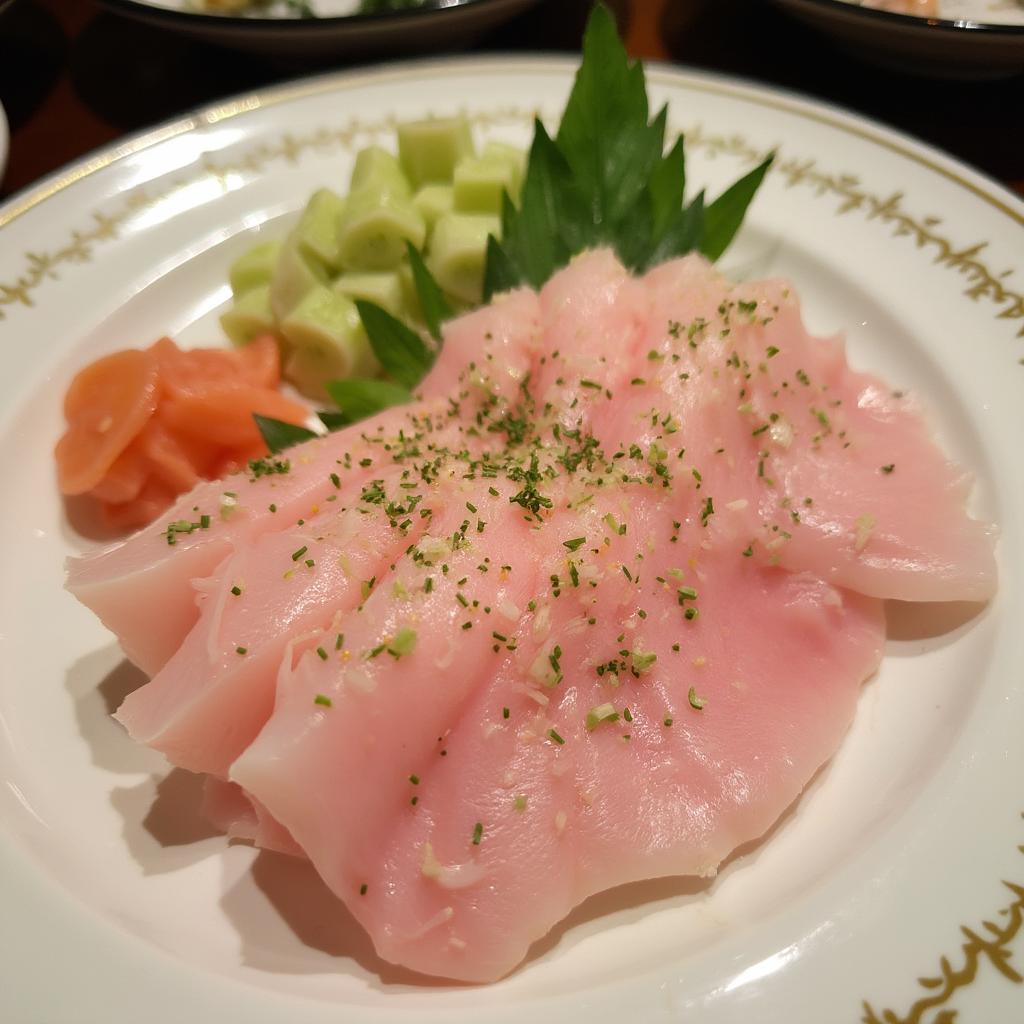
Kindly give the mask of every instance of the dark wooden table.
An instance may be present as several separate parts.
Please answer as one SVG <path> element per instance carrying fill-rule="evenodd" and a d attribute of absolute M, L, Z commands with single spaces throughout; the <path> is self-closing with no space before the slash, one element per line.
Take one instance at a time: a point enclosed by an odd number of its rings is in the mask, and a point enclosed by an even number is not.
<path fill-rule="evenodd" d="M 214 47 L 111 14 L 90 0 L 17 0 L 0 15 L 0 97 L 11 124 L 11 150 L 0 198 L 19 191 L 64 164 L 119 137 L 224 96 L 338 66 L 337 62 L 269 58 Z M 1024 194 L 1024 133 L 1021 128 L 1024 105 L 1024 76 L 985 82 L 941 81 L 880 69 L 832 40 L 798 24 L 766 0 L 621 0 L 615 3 L 631 54 L 726 72 L 793 89 L 873 117 L 933 143 Z M 589 0 L 547 0 L 476 42 L 473 48 L 486 51 L 577 50 Z"/>

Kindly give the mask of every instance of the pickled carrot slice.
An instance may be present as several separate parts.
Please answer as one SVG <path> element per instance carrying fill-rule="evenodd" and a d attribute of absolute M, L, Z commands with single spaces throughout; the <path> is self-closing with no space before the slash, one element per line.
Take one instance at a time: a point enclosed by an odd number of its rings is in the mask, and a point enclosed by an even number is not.
<path fill-rule="evenodd" d="M 64 412 L 69 426 L 55 449 L 60 490 L 67 495 L 79 495 L 88 492 L 100 482 L 116 460 L 147 423 L 157 407 L 160 391 L 158 362 L 148 351 L 126 350 L 100 359 L 80 371 L 72 382 L 64 399 Z"/>

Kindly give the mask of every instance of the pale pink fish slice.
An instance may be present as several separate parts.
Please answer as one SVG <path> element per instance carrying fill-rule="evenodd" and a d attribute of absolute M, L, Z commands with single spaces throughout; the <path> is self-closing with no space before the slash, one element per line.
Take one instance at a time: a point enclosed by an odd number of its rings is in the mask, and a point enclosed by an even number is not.
<path fill-rule="evenodd" d="M 398 435 L 440 431 L 457 413 L 468 417 L 479 404 L 518 390 L 532 366 L 538 344 L 536 295 L 524 290 L 508 296 L 500 304 L 469 314 L 446 326 L 452 342 L 444 346 L 433 369 L 421 386 L 422 403 L 390 410 L 323 439 L 298 446 L 279 458 L 296 463 L 296 473 L 264 475 L 254 480 L 246 473 L 202 484 L 180 499 L 160 522 L 142 530 L 125 541 L 69 561 L 67 587 L 117 635 L 129 659 L 151 675 L 165 663 L 197 619 L 191 580 L 211 575 L 232 549 L 306 515 L 335 491 L 332 473 L 342 477 L 342 487 L 359 486 L 374 473 L 362 461 L 379 458 L 382 440 Z M 209 528 L 175 535 L 175 545 L 167 545 L 167 523 L 203 521 L 209 515 Z"/>
<path fill-rule="evenodd" d="M 199 618 L 181 646 L 150 681 L 127 697 L 115 715 L 134 739 L 162 752 L 175 766 L 226 777 L 229 766 L 253 740 L 271 713 L 279 667 L 290 666 L 293 646 L 304 638 L 322 631 L 363 600 L 372 581 L 384 577 L 391 562 L 417 540 L 425 524 L 419 515 L 407 513 L 409 492 L 401 489 L 405 471 L 392 465 L 380 480 L 369 482 L 351 505 L 327 504 L 325 511 L 300 525 L 263 537 L 232 555 L 215 576 L 199 584 Z M 332 656 L 339 641 L 334 635 L 324 642 Z M 393 516 L 383 512 L 383 503 L 391 503 Z"/>
<path fill-rule="evenodd" d="M 204 817 L 229 838 L 250 841 L 260 848 L 305 859 L 305 853 L 283 827 L 271 817 L 267 811 L 238 785 L 209 775 L 204 781 L 202 806 L 201 811 Z"/>
<path fill-rule="evenodd" d="M 540 352 L 543 338 L 540 322 L 540 304 L 536 293 L 524 288 L 495 297 L 492 303 L 444 324 L 444 341 L 438 361 L 417 391 L 426 397 L 450 397 L 457 402 L 467 395 L 478 401 L 492 395 L 506 401 L 516 401 Z"/>
<path fill-rule="evenodd" d="M 967 516 L 968 477 L 942 455 L 915 403 L 871 376 L 849 369 L 840 339 L 809 336 L 802 323 L 796 294 L 785 280 L 731 286 L 704 261 L 693 256 L 658 268 L 646 276 L 652 299 L 647 348 L 659 357 L 649 361 L 643 385 L 626 390 L 617 410 L 619 431 L 647 452 L 653 443 L 667 449 L 671 465 L 692 475 L 676 472 L 674 486 L 691 488 L 731 521 L 742 549 L 750 545 L 756 557 L 797 570 L 809 569 L 835 583 L 870 595 L 905 600 L 985 600 L 993 594 L 996 581 L 992 527 Z"/>
<path fill-rule="evenodd" d="M 533 547 L 532 526 L 509 500 L 509 483 L 494 481 L 495 496 L 485 489 L 445 485 L 427 503 L 440 499 L 428 534 L 378 584 L 361 609 L 342 618 L 336 628 L 345 634 L 344 648 L 323 660 L 308 649 L 293 669 L 283 671 L 273 713 L 260 735 L 235 763 L 229 774 L 290 832 L 323 873 L 326 863 L 344 866 L 345 883 L 332 868 L 330 883 L 357 894 L 362 876 L 377 857 L 379 839 L 392 825 L 395 815 L 413 811 L 417 776 L 445 757 L 445 736 L 471 692 L 486 683 L 509 645 L 510 632 L 539 585 L 537 564 L 522 555 Z M 329 635 L 309 644 L 329 645 Z M 516 569 L 504 568 L 515 555 Z"/>
<path fill-rule="evenodd" d="M 443 426 L 447 419 L 441 402 L 430 405 L 391 409 L 344 431 L 305 443 L 267 461 L 270 472 L 237 474 L 219 481 L 203 482 L 177 502 L 164 518 L 116 545 L 69 560 L 66 587 L 117 635 L 127 656 L 144 671 L 153 675 L 171 656 L 199 617 L 192 580 L 211 576 L 232 551 L 309 516 L 332 495 L 357 491 L 374 472 L 373 462 L 380 459 L 382 442 L 395 438 L 401 430 L 410 435 L 423 431 L 425 424 Z M 174 544 L 168 544 L 168 523 L 197 524 L 190 533 L 173 533 Z M 289 465 L 287 473 L 273 472 L 273 466 Z"/>
<path fill-rule="evenodd" d="M 499 631 L 498 652 L 478 642 L 458 646 L 458 667 L 408 662 L 404 677 L 395 665 L 371 687 L 339 692 L 330 673 L 307 656 L 286 683 L 268 727 L 231 772 L 293 833 L 331 887 L 368 929 L 381 956 L 419 971 L 471 981 L 490 981 L 514 968 L 534 940 L 591 892 L 638 878 L 671 873 L 708 873 L 737 845 L 764 833 L 833 750 L 849 721 L 860 682 L 875 669 L 882 645 L 882 623 L 879 603 L 843 594 L 812 578 L 764 568 L 724 546 L 701 547 L 708 535 L 698 519 L 674 533 L 665 504 L 635 490 L 627 495 L 632 515 L 618 519 L 619 501 L 598 500 L 579 512 L 555 513 L 528 546 L 510 545 L 508 580 L 527 587 L 513 594 L 519 617 Z M 633 717 L 586 728 L 587 712 L 610 702 Z M 461 625 L 450 611 L 443 622 L 431 617 L 431 654 Z M 597 668 L 614 661 L 642 667 L 638 678 L 621 668 L 617 687 Z M 479 579 L 463 589 L 467 598 L 493 602 L 492 582 Z M 343 780 L 357 770 L 369 783 L 354 793 Z M 707 702 L 699 713 L 689 702 L 691 684 Z M 332 707 L 312 706 L 330 684 Z M 699 596 L 680 601 L 679 589 L 692 583 Z"/>
<path fill-rule="evenodd" d="M 573 430 L 583 423 L 598 437 L 604 441 L 603 420 L 607 415 L 607 396 L 616 394 L 635 376 L 647 323 L 649 297 L 643 283 L 629 275 L 609 250 L 596 250 L 579 255 L 544 286 L 540 294 L 540 313 L 544 336 L 543 353 L 530 386 L 539 409 L 549 403 L 561 427 Z M 601 417 L 591 416 L 595 405 L 602 405 Z"/>

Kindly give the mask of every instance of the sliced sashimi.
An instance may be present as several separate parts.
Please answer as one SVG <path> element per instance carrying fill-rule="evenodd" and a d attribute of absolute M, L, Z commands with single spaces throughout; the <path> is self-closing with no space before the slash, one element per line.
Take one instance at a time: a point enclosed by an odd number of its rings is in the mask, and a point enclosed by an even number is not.
<path fill-rule="evenodd" d="M 393 466 L 388 476 L 371 481 L 343 507 L 339 501 L 326 504 L 325 511 L 278 533 L 266 534 L 233 553 L 211 578 L 197 582 L 199 618 L 181 645 L 151 680 L 128 696 L 115 715 L 134 739 L 162 752 L 176 766 L 225 778 L 229 767 L 257 735 L 272 710 L 279 667 L 290 668 L 294 647 L 329 627 L 362 602 L 375 582 L 385 580 L 389 565 L 419 537 L 427 522 L 417 512 L 413 492 L 403 490 L 403 471 Z M 342 636 L 336 631 L 318 650 L 325 659 L 341 649 Z"/>
<path fill-rule="evenodd" d="M 814 338 L 803 325 L 797 298 L 789 282 L 771 281 L 732 286 L 697 256 L 661 266 L 646 277 L 653 299 L 649 338 L 655 379 L 671 399 L 665 409 L 688 451 L 685 461 L 701 474 L 703 498 L 748 518 L 749 540 L 758 558 L 793 569 L 809 569 L 838 585 L 870 595 L 912 601 L 986 600 L 995 592 L 996 576 L 991 527 L 966 515 L 969 479 L 940 452 L 916 403 L 873 376 L 850 369 L 840 338 Z M 643 397 L 632 403 L 636 413 L 647 411 Z"/>
<path fill-rule="evenodd" d="M 288 528 L 315 512 L 331 498 L 355 492 L 370 478 L 385 446 L 403 436 L 414 438 L 441 431 L 449 419 L 440 401 L 428 406 L 391 409 L 344 431 L 304 443 L 284 454 L 257 462 L 244 474 L 199 484 L 167 511 L 165 519 L 148 527 L 123 542 L 69 561 L 67 587 L 117 635 L 128 657 L 145 672 L 153 675 L 170 658 L 199 617 L 192 580 L 208 577 L 233 552 L 265 534 Z"/>
<path fill-rule="evenodd" d="M 881 598 L 983 600 L 996 585 L 991 530 L 966 515 L 966 480 L 942 457 L 913 403 L 847 366 L 841 341 L 810 337 L 784 281 L 732 286 L 695 256 L 634 279 L 605 251 L 581 255 L 536 294 L 522 291 L 458 321 L 416 403 L 304 446 L 210 491 L 226 515 L 206 513 L 201 485 L 162 532 L 150 531 L 77 567 L 76 592 L 93 585 L 116 613 L 126 651 L 161 670 L 118 713 L 133 734 L 183 766 L 212 774 L 207 811 L 231 833 L 271 848 L 301 849 L 370 935 L 381 957 L 425 973 L 469 981 L 491 981 L 516 967 L 536 939 L 592 892 L 641 878 L 675 874 L 712 875 L 734 849 L 765 834 L 835 750 L 851 720 L 860 684 L 876 670 L 885 637 Z M 161 611 L 160 629 L 129 606 L 133 595 Z"/>
<path fill-rule="evenodd" d="M 378 778 L 376 750 L 393 749 L 413 765 L 444 755 L 443 736 L 458 709 L 500 661 L 509 641 L 498 639 L 510 630 L 539 584 L 538 566 L 523 558 L 516 573 L 503 559 L 531 547 L 532 525 L 509 509 L 510 486 L 474 495 L 473 511 L 451 501 L 430 516 L 430 532 L 401 556 L 391 576 L 379 583 L 360 609 L 339 619 L 329 632 L 314 640 L 293 669 L 283 668 L 273 716 L 259 737 L 234 764 L 229 775 L 265 806 L 306 851 L 328 848 L 345 831 L 345 844 L 366 849 L 391 818 L 396 801 L 409 790 L 411 767 L 399 777 Z M 310 798 L 332 816 L 308 815 L 289 800 L 295 777 L 337 760 L 340 743 L 367 772 L 361 784 L 336 791 L 333 785 L 313 787 Z M 301 735 L 292 728 L 299 719 L 305 723 Z M 335 635 L 344 637 L 341 650 L 335 650 Z M 316 647 L 329 653 L 325 660 L 316 653 Z"/>
<path fill-rule="evenodd" d="M 204 781 L 201 811 L 204 818 L 221 831 L 230 839 L 251 841 L 260 848 L 301 858 L 306 856 L 287 831 L 238 785 L 209 775 Z"/>
<path fill-rule="evenodd" d="M 327 663 L 307 655 L 281 679 L 277 705 L 267 727 L 230 773 L 295 837 L 328 883 L 369 931 L 381 956 L 421 971 L 471 981 L 491 981 L 515 967 L 531 943 L 591 892 L 653 874 L 711 873 L 732 849 L 768 829 L 834 749 L 849 723 L 860 682 L 876 668 L 883 640 L 881 606 L 808 577 L 760 566 L 709 537 L 696 507 L 673 529 L 673 500 L 630 485 L 621 495 L 605 493 L 579 511 L 551 512 L 542 529 L 506 506 L 503 492 L 479 511 L 488 523 L 483 541 L 451 555 L 449 573 L 426 590 L 437 569 L 410 559 L 402 578 L 408 599 L 367 603 L 360 643 L 347 661 Z M 404 656 L 379 662 L 365 652 L 412 621 L 421 640 Z M 507 552 L 504 581 L 478 570 L 498 551 Z M 515 530 L 537 534 L 525 545 Z M 344 784 L 358 771 L 362 786 Z"/>
<path fill-rule="evenodd" d="M 442 350 L 436 365 L 419 389 L 422 400 L 409 406 L 391 409 L 333 435 L 297 446 L 282 457 L 263 460 L 253 471 L 221 481 L 204 482 L 180 498 L 166 513 L 166 519 L 117 544 L 69 561 L 67 587 L 117 635 L 128 657 L 147 673 L 155 673 L 173 653 L 198 617 L 191 580 L 208 576 L 233 549 L 306 516 L 337 492 L 334 478 L 340 475 L 343 487 L 358 487 L 413 439 L 428 441 L 454 424 L 456 430 L 484 404 L 493 411 L 501 409 L 501 389 L 515 391 L 527 380 L 537 355 L 537 296 L 525 291 L 509 297 L 499 313 L 481 309 L 450 325 L 453 346 Z M 467 371 L 475 358 L 492 369 L 477 373 Z M 183 523 L 185 532 L 174 532 L 172 545 L 168 526 Z"/>
<path fill-rule="evenodd" d="M 521 289 L 498 297 L 490 304 L 447 323 L 444 328 L 444 341 L 440 357 L 418 391 L 426 397 L 450 396 L 456 400 L 460 391 L 470 389 L 500 400 L 515 402 L 542 350 L 544 339 L 541 329 L 538 296 L 532 291 Z"/>
<path fill-rule="evenodd" d="M 869 375 L 850 370 L 840 339 L 811 337 L 801 323 L 799 304 L 790 286 L 783 280 L 733 286 L 700 257 L 689 257 L 660 266 L 645 277 L 647 304 L 643 331 L 637 340 L 635 285 L 606 253 L 582 256 L 541 291 L 549 356 L 541 376 L 553 386 L 537 397 L 557 409 L 561 427 L 592 439 L 628 473 L 650 474 L 652 467 L 665 487 L 698 493 L 710 515 L 728 512 L 744 548 L 766 563 L 816 571 L 833 583 L 875 596 L 908 600 L 986 600 L 994 591 L 996 576 L 991 527 L 968 517 L 964 509 L 970 480 L 940 452 L 914 402 Z M 593 304 L 579 325 L 558 318 L 562 291 L 590 296 Z M 605 355 L 604 324 L 618 323 L 623 344 L 618 365 Z"/>

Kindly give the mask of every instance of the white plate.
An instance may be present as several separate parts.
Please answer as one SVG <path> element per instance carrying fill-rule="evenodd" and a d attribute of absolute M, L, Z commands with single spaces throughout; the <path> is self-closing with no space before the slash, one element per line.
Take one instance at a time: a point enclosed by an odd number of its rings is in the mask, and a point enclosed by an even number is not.
<path fill-rule="evenodd" d="M 119 145 L 48 180 L 0 212 L 0 340 L 6 363 L 0 382 L 0 477 L 4 482 L 0 561 L 0 963 L 0 1019 L 74 1021 L 417 1022 L 699 1020 L 700 1024 L 936 1021 L 982 1024 L 1020 1020 L 1024 1009 L 1024 887 L 1024 743 L 1024 596 L 1011 568 L 1024 563 L 1023 436 L 1024 204 L 977 174 L 884 128 L 784 94 L 660 67 L 648 72 L 654 102 L 671 101 L 671 122 L 687 132 L 691 180 L 717 190 L 775 146 L 779 156 L 725 265 L 736 274 L 785 273 L 797 282 L 814 330 L 848 329 L 851 360 L 921 394 L 949 451 L 976 473 L 975 511 L 1001 523 L 1002 590 L 986 610 L 948 607 L 894 617 L 883 670 L 865 688 L 854 726 L 835 759 L 766 842 L 732 862 L 713 884 L 696 887 L 686 880 L 634 886 L 589 900 L 513 976 L 487 989 L 416 983 L 374 959 L 366 940 L 302 865 L 212 837 L 195 816 L 193 782 L 127 740 L 107 712 L 135 679 L 96 620 L 61 590 L 63 556 L 85 544 L 68 526 L 57 498 L 50 453 L 61 428 L 60 397 L 75 367 L 103 353 L 169 333 L 191 343 L 218 341 L 215 314 L 226 300 L 225 267 L 258 236 L 278 235 L 315 186 L 344 184 L 356 148 L 389 138 L 394 119 L 466 109 L 481 134 L 525 144 L 533 111 L 558 117 L 574 65 L 563 59 L 471 60 L 422 64 L 315 80 L 222 104 Z"/>
<path fill-rule="evenodd" d="M 915 71 L 938 77 L 988 78 L 1012 75 L 1024 70 L 1024 2 L 1020 0 L 938 0 L 938 17 L 925 17 L 862 6 L 859 0 L 775 0 L 805 22 L 833 35 L 850 47 L 900 71 Z"/>
<path fill-rule="evenodd" d="M 422 52 L 463 43 L 537 2 L 533 0 L 426 0 L 421 8 L 366 14 L 358 14 L 359 0 L 308 0 L 309 8 L 317 17 L 302 17 L 298 8 L 286 0 L 270 0 L 264 5 L 255 4 L 235 15 L 218 14 L 207 8 L 198 0 L 100 0 L 110 9 L 169 31 L 179 32 L 226 46 L 279 55 L 304 54 L 335 57 L 346 54 L 366 56 L 368 52 Z"/>

